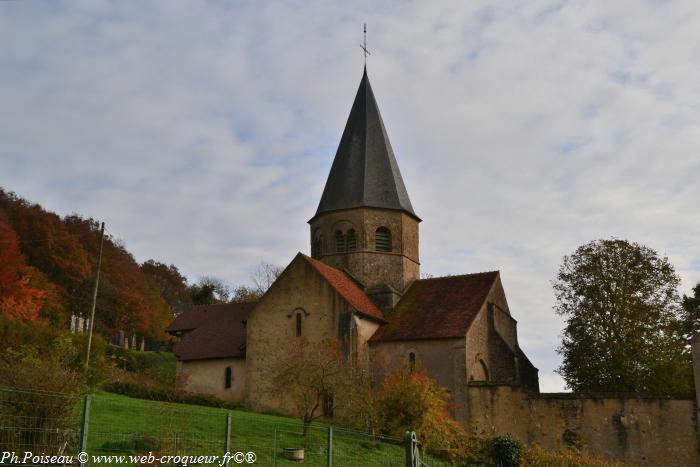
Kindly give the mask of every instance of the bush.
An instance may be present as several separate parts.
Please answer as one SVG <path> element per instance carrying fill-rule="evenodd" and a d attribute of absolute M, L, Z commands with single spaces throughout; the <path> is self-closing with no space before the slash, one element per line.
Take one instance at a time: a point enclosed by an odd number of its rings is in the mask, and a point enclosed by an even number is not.
<path fill-rule="evenodd" d="M 522 444 L 518 441 L 506 435 L 507 436 L 496 436 L 491 441 L 491 450 L 494 463 L 498 467 L 516 467 L 519 465 L 522 449 Z"/>
<path fill-rule="evenodd" d="M 64 369 L 77 373 L 84 374 L 84 366 L 87 343 L 87 334 L 74 334 L 39 323 L 24 323 L 10 320 L 0 314 L 0 355 L 6 354 L 3 360 L 12 364 L 18 365 L 18 361 L 12 362 L 9 351 L 15 351 L 14 358 L 33 355 L 40 356 L 44 359 L 48 357 L 57 365 Z M 86 376 L 85 383 L 93 387 L 98 385 L 103 381 L 105 372 L 109 364 L 106 359 L 106 344 L 101 335 L 95 333 L 92 340 L 89 370 Z M 27 380 L 24 384 L 33 387 L 31 381 Z M 2 385 L 12 386 L 8 379 Z M 42 384 L 41 378 L 35 382 L 38 386 Z M 47 390 L 61 391 L 60 387 Z"/>
<path fill-rule="evenodd" d="M 128 440 L 108 441 L 102 444 L 101 448 L 106 451 L 130 454 L 136 454 L 141 452 L 156 451 L 160 450 L 160 444 L 155 438 L 137 435 Z"/>
<path fill-rule="evenodd" d="M 523 465 L 539 465 L 551 467 L 623 467 L 627 464 L 601 459 L 594 456 L 582 454 L 574 451 L 569 450 L 560 452 L 554 452 L 548 451 L 538 446 L 533 446 L 525 450 L 521 460 Z"/>
<path fill-rule="evenodd" d="M 391 436 L 399 438 L 407 431 L 415 431 L 424 448 L 435 455 L 453 462 L 464 459 L 466 455 L 467 435 L 463 427 L 450 416 L 447 391 L 421 371 L 413 372 L 406 369 L 399 369 L 388 374 L 379 388 L 377 400 L 378 417 L 382 433 Z"/>
<path fill-rule="evenodd" d="M 105 386 L 106 391 L 135 398 L 159 401 L 189 404 L 228 409 L 239 409 L 240 405 L 236 403 L 218 398 L 214 396 L 201 394 L 191 393 L 186 391 L 158 386 L 154 386 L 142 385 L 130 382 L 115 382 Z"/>
<path fill-rule="evenodd" d="M 109 352 L 110 357 L 114 359 L 119 367 L 126 371 L 134 373 L 140 373 L 148 377 L 156 384 L 168 387 L 174 386 L 176 381 L 176 362 L 174 354 L 166 352 L 137 351 L 120 348 L 110 348 Z"/>
<path fill-rule="evenodd" d="M 30 346 L 19 349 L 4 349 L 0 362 L 0 381 L 4 387 L 0 389 L 0 426 L 12 427 L 12 430 L 0 430 L 0 444 L 6 450 L 46 452 L 57 455 L 76 439 L 75 429 L 77 422 L 75 408 L 78 403 L 78 397 L 85 391 L 85 378 L 83 373 L 70 369 L 65 362 L 73 358 L 74 348 L 68 338 L 56 339 L 48 353 L 40 354 Z"/>

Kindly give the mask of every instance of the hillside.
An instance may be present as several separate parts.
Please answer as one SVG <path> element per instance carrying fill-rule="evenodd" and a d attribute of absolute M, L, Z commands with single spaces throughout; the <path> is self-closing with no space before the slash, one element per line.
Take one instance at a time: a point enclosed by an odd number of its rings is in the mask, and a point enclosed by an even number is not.
<path fill-rule="evenodd" d="M 89 316 L 99 244 L 99 221 L 74 214 L 62 217 L 0 188 L 0 314 L 19 321 L 39 321 L 67 329 L 70 325 L 71 315 Z M 99 292 L 96 307 L 95 330 L 110 338 L 120 331 L 157 341 L 165 338 L 164 329 L 181 306 L 186 305 L 188 300 L 186 280 L 173 265 L 169 266 L 150 260 L 140 265 L 122 243 L 111 236 L 105 235 Z"/>

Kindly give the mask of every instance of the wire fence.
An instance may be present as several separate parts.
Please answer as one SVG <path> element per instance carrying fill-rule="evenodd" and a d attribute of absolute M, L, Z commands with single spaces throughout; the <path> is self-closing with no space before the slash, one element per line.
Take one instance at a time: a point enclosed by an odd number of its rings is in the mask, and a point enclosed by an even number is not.
<path fill-rule="evenodd" d="M 304 433 L 302 422 L 284 417 L 200 406 L 135 399 L 110 393 L 100 393 L 83 397 L 11 388 L 0 388 L 0 463 L 9 464 L 5 453 L 16 453 L 20 460 L 25 452 L 49 456 L 74 456 L 64 464 L 92 466 L 105 464 L 136 465 L 222 465 L 251 464 L 266 466 L 296 465 L 301 461 L 292 459 L 303 454 L 303 465 L 324 467 L 335 466 L 397 467 L 407 465 L 403 440 L 388 438 L 366 433 L 319 424 L 311 424 Z M 448 465 L 425 457 L 424 462 L 432 467 Z M 83 461 L 77 457 L 79 451 L 89 454 Z M 228 451 L 232 457 L 224 457 Z"/>

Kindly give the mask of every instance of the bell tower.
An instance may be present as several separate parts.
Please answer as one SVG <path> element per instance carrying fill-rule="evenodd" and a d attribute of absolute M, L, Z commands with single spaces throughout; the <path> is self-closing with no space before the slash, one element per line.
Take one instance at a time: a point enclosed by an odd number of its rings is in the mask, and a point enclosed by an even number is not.
<path fill-rule="evenodd" d="M 310 221 L 311 245 L 312 257 L 338 269 L 345 270 L 362 284 L 369 295 L 383 308 L 392 308 L 409 284 L 419 277 L 418 225 L 421 221 L 414 212 L 375 99 L 365 67 L 363 75 L 333 162 L 317 211 Z"/>

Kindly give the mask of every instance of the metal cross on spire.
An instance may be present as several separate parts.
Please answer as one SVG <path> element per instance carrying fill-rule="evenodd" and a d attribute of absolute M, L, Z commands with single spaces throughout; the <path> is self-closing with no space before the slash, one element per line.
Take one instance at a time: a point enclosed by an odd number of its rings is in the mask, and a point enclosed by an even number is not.
<path fill-rule="evenodd" d="M 366 27 L 366 23 L 364 23 L 364 43 L 359 46 L 363 49 L 364 55 L 364 63 L 366 67 L 367 57 L 369 55 L 371 55 L 366 46 L 366 38 L 367 32 Z"/>

